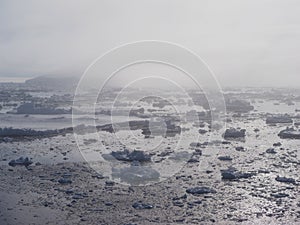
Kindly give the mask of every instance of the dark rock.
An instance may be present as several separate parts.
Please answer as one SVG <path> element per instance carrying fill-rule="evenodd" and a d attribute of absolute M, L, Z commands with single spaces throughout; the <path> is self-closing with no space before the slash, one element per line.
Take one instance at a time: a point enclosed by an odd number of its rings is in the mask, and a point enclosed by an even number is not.
<path fill-rule="evenodd" d="M 174 200 L 173 205 L 179 207 L 183 207 L 184 205 L 184 203 L 180 201 L 175 201 Z"/>
<path fill-rule="evenodd" d="M 188 160 L 188 163 L 198 163 L 199 161 L 199 160 L 195 158 L 192 158 Z"/>
<path fill-rule="evenodd" d="M 276 198 L 280 198 L 289 197 L 289 194 L 283 193 L 279 193 L 273 194 L 274 193 L 270 194 L 272 198 L 273 197 Z"/>
<path fill-rule="evenodd" d="M 199 126 L 200 128 L 204 128 L 205 126 L 205 124 L 204 123 L 200 123 Z"/>
<path fill-rule="evenodd" d="M 271 154 L 276 154 L 277 153 L 274 148 L 270 148 L 266 150 L 266 153 Z"/>
<path fill-rule="evenodd" d="M 293 121 L 290 117 L 286 115 L 287 116 L 277 116 L 267 117 L 266 122 L 268 124 L 284 123 L 293 123 Z"/>
<path fill-rule="evenodd" d="M 108 186 L 114 186 L 115 182 L 113 181 L 107 180 L 109 181 L 105 181 L 105 184 Z"/>
<path fill-rule="evenodd" d="M 169 151 L 171 150 L 162 152 L 156 156 L 162 157 L 165 157 L 171 155 L 169 154 L 173 153 L 173 151 Z"/>
<path fill-rule="evenodd" d="M 184 223 L 185 219 L 183 218 L 179 218 L 181 219 L 176 219 L 175 222 L 178 223 Z"/>
<path fill-rule="evenodd" d="M 218 159 L 222 161 L 232 161 L 232 158 L 229 156 L 219 156 Z"/>
<path fill-rule="evenodd" d="M 176 201 L 184 199 L 187 199 L 187 195 L 185 193 L 184 195 L 179 197 L 175 197 L 171 200 Z"/>
<path fill-rule="evenodd" d="M 274 147 L 278 147 L 282 145 L 280 142 L 275 143 L 273 145 Z"/>
<path fill-rule="evenodd" d="M 278 136 L 283 139 L 300 139 L 300 130 L 297 130 L 293 128 L 286 128 L 286 129 L 279 132 Z"/>
<path fill-rule="evenodd" d="M 62 178 L 58 180 L 58 183 L 63 184 L 71 184 L 72 182 L 70 179 L 66 178 Z"/>
<path fill-rule="evenodd" d="M 110 154 L 116 159 L 122 161 L 130 161 L 128 155 L 130 154 L 129 150 L 125 149 L 124 151 L 114 151 Z"/>
<path fill-rule="evenodd" d="M 251 111 L 255 108 L 248 102 L 243 100 L 236 100 L 226 99 L 225 101 L 226 105 L 226 109 L 229 111 L 239 113 L 246 113 Z"/>
<path fill-rule="evenodd" d="M 61 176 L 64 178 L 68 178 L 72 177 L 72 174 L 70 173 L 65 173 Z"/>
<path fill-rule="evenodd" d="M 83 199 L 85 197 L 80 194 L 76 193 L 72 196 L 72 199 L 79 200 L 79 199 Z"/>
<path fill-rule="evenodd" d="M 267 174 L 271 173 L 270 172 L 270 171 L 266 169 L 260 169 L 256 172 L 260 173 Z"/>
<path fill-rule="evenodd" d="M 26 138 L 32 138 L 30 139 L 36 138 L 47 137 L 66 134 L 67 133 L 71 133 L 73 130 L 73 128 L 64 128 L 57 130 L 37 130 L 29 129 L 15 128 L 9 127 L 11 128 L 4 127 L 6 128 L 0 128 L 0 136 L 2 141 L 5 141 L 7 138 L 11 140 L 22 138 L 23 140 L 26 136 Z"/>
<path fill-rule="evenodd" d="M 202 204 L 202 201 L 200 200 L 196 200 L 198 201 L 194 201 L 193 204 Z"/>
<path fill-rule="evenodd" d="M 296 184 L 296 183 L 295 179 L 291 178 L 289 178 L 277 176 L 275 179 L 276 181 L 286 183 Z"/>
<path fill-rule="evenodd" d="M 65 193 L 68 194 L 73 194 L 75 192 L 72 190 L 66 190 Z"/>
<path fill-rule="evenodd" d="M 202 150 L 200 149 L 195 149 L 193 155 L 201 156 L 202 154 Z"/>
<path fill-rule="evenodd" d="M 189 145 L 192 147 L 200 147 L 203 145 L 199 142 L 193 142 Z"/>
<path fill-rule="evenodd" d="M 224 134 L 223 136 L 225 139 L 228 138 L 243 138 L 247 135 L 245 134 L 246 130 L 245 129 L 241 129 L 229 128 L 231 129 L 227 129 Z"/>
<path fill-rule="evenodd" d="M 114 205 L 110 202 L 106 202 L 105 205 L 108 206 L 112 206 Z"/>
<path fill-rule="evenodd" d="M 154 208 L 153 205 L 140 202 L 137 202 L 133 204 L 132 207 L 139 210 L 146 209 L 153 209 Z"/>
<path fill-rule="evenodd" d="M 32 164 L 33 162 L 27 157 L 23 158 L 25 157 L 21 157 L 15 160 L 11 160 L 8 164 L 8 165 L 13 167 L 18 166 L 24 166 L 26 167 Z"/>
<path fill-rule="evenodd" d="M 110 154 L 116 159 L 122 161 L 128 161 L 133 162 L 131 161 L 147 162 L 151 161 L 151 156 L 147 154 L 146 155 L 143 151 L 139 151 L 135 150 L 131 152 L 129 150 L 125 149 L 124 151 L 114 151 Z"/>
<path fill-rule="evenodd" d="M 48 207 L 49 205 L 53 205 L 53 203 L 51 202 L 47 202 L 47 201 L 43 203 L 43 206 Z"/>
<path fill-rule="evenodd" d="M 235 148 L 237 152 L 238 151 L 244 151 L 245 150 L 244 147 L 240 146 Z"/>
<path fill-rule="evenodd" d="M 189 194 L 196 195 L 215 193 L 217 192 L 215 190 L 208 187 L 193 187 L 195 188 L 190 188 L 185 191 Z"/>
<path fill-rule="evenodd" d="M 67 114 L 71 113 L 71 109 L 65 110 L 67 109 L 60 109 L 54 108 L 51 106 L 44 106 L 38 107 L 34 104 L 36 103 L 30 102 L 32 103 L 25 103 L 21 105 L 17 108 L 17 114 L 42 114 L 44 115 Z"/>
<path fill-rule="evenodd" d="M 129 154 L 128 157 L 130 161 L 137 161 L 142 162 L 151 161 L 151 156 L 146 154 L 142 151 L 137 151 L 135 150 Z"/>
<path fill-rule="evenodd" d="M 251 177 L 255 175 L 254 173 L 246 173 L 238 171 L 235 168 L 231 167 L 225 170 L 221 170 L 221 175 L 223 180 L 238 180 L 243 178 L 246 179 Z"/>
<path fill-rule="evenodd" d="M 208 132 L 208 131 L 203 129 L 199 129 L 198 131 L 200 134 L 204 134 Z"/>
<path fill-rule="evenodd" d="M 104 176 L 100 174 L 95 174 L 97 175 L 92 175 L 92 178 L 103 179 L 104 179 Z"/>
<path fill-rule="evenodd" d="M 149 121 L 147 120 L 133 120 L 133 121 L 117 123 L 113 124 L 107 124 L 96 126 L 97 130 L 101 131 L 105 131 L 111 133 L 118 132 L 116 131 L 123 130 L 129 130 L 127 129 L 134 130 L 140 130 L 138 129 L 145 130 L 149 130 Z"/>

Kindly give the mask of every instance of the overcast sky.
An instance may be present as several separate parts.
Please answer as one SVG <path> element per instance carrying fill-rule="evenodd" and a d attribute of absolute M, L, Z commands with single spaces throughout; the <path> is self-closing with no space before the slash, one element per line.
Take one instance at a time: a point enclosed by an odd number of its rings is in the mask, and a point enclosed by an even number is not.
<path fill-rule="evenodd" d="M 177 43 L 186 47 L 197 53 L 211 68 L 222 85 L 228 85 L 297 86 L 300 80 L 300 1 L 296 0 L 209 0 L 205 1 L 199 0 L 192 1 L 174 0 L 118 0 L 96 0 L 44 1 L 40 0 L 32 1 L 0 0 L 0 76 L 10 76 L 14 77 L 23 76 L 29 77 L 41 75 L 80 75 L 93 60 L 112 48 L 125 43 L 147 39 L 161 40 Z"/>

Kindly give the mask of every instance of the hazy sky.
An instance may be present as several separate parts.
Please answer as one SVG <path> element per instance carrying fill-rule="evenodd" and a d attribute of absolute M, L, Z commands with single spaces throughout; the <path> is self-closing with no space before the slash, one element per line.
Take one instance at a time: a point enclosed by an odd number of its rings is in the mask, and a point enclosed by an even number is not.
<path fill-rule="evenodd" d="M 180 44 L 196 52 L 211 68 L 222 85 L 242 85 L 285 86 L 290 85 L 297 86 L 300 80 L 300 0 L 209 0 L 205 1 L 199 0 L 192 1 L 174 0 L 118 0 L 94 0 L 46 1 L 40 0 L 32 1 L 0 0 L 0 76 L 33 76 L 50 74 L 57 75 L 80 75 L 93 60 L 108 50 L 124 43 L 147 39 L 163 40 Z"/>

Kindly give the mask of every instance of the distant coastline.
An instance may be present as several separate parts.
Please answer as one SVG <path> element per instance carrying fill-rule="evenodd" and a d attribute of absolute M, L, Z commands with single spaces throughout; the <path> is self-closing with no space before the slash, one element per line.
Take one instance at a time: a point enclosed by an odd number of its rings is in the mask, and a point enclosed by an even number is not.
<path fill-rule="evenodd" d="M 23 83 L 27 80 L 34 78 L 32 77 L 1 77 L 0 75 L 0 83 Z"/>

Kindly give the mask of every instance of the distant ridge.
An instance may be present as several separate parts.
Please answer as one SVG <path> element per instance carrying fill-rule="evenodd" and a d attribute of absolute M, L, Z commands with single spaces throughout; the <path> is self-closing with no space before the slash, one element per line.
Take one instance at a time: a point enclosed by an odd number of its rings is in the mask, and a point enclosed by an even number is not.
<path fill-rule="evenodd" d="M 46 75 L 44 76 L 40 76 L 30 79 L 26 80 L 25 83 L 27 85 L 40 87 L 44 89 L 72 89 L 76 88 L 79 78 L 74 76 L 56 76 Z"/>

